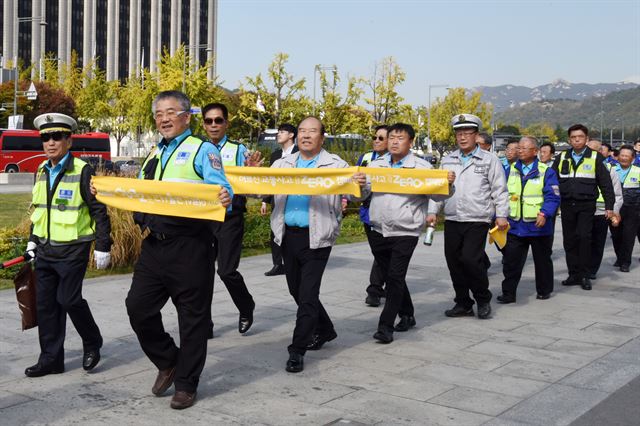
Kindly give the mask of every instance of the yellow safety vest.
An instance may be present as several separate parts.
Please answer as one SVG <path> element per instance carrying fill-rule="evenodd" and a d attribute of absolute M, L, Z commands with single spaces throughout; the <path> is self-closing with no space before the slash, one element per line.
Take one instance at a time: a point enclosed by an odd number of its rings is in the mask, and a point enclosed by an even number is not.
<path fill-rule="evenodd" d="M 363 156 L 360 164 L 363 165 L 368 166 L 371 162 L 373 158 L 374 151 L 372 151 L 365 153 Z"/>
<path fill-rule="evenodd" d="M 596 162 L 597 154 L 592 151 L 591 150 L 590 157 L 584 156 L 579 166 L 574 171 L 573 167 L 573 163 L 570 158 L 567 160 L 569 165 L 567 174 L 562 173 L 562 162 L 567 159 L 567 155 L 568 151 L 563 151 L 561 155 L 559 171 L 559 178 L 569 178 L 571 177 L 578 178 L 595 179 L 596 175 Z"/>
<path fill-rule="evenodd" d="M 630 170 L 622 184 L 622 188 L 629 189 L 640 188 L 640 167 L 632 165 Z"/>
<path fill-rule="evenodd" d="M 87 206 L 82 197 L 80 187 L 82 169 L 88 164 L 78 158 L 70 157 L 68 161 L 73 161 L 73 169 L 61 171 L 62 175 L 57 185 L 51 189 L 52 194 L 51 205 L 47 201 L 49 178 L 43 167 L 48 160 L 44 162 L 39 166 L 36 177 L 36 181 L 32 191 L 32 204 L 34 209 L 31 215 L 31 220 L 33 224 L 33 234 L 40 238 L 41 244 L 48 240 L 51 245 L 66 245 L 95 240 L 95 223 L 90 214 Z"/>
<path fill-rule="evenodd" d="M 596 209 L 604 210 L 605 207 L 604 198 L 600 189 L 599 187 L 598 190 L 598 197 L 596 201 Z M 611 168 L 611 164 L 609 163 L 604 163 L 605 166 L 610 172 Z"/>
<path fill-rule="evenodd" d="M 526 222 L 532 222 L 536 220 L 537 216 L 541 209 L 544 201 L 543 193 L 545 172 L 549 166 L 542 163 L 538 162 L 539 177 L 528 179 L 523 189 L 520 171 L 515 167 L 515 163 L 511 164 L 507 185 L 510 198 L 509 199 L 510 212 L 509 217 L 515 220 L 522 220 Z"/>
<path fill-rule="evenodd" d="M 224 166 L 237 166 L 237 157 L 239 150 L 240 143 L 227 140 L 224 145 L 220 150 L 221 158 L 222 156 L 222 162 Z"/>
<path fill-rule="evenodd" d="M 159 180 L 176 182 L 199 183 L 204 183 L 203 178 L 196 172 L 194 161 L 204 141 L 194 136 L 187 136 L 171 154 L 163 168 L 161 161 L 162 151 L 155 147 L 146 159 L 142 167 L 143 171 L 150 160 L 156 158 L 158 162 L 155 169 L 154 180 Z"/>

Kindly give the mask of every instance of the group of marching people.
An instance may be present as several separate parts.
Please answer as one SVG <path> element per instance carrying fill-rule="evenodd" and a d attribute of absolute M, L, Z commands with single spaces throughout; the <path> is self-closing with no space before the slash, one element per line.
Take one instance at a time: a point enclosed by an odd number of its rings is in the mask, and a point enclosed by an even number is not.
<path fill-rule="evenodd" d="M 602 155 L 588 147 L 588 129 L 576 124 L 567 131 L 572 148 L 556 157 L 551 165 L 538 160 L 538 140 L 526 136 L 517 143 L 517 158 L 507 165 L 482 147 L 481 122 L 477 116 L 463 113 L 451 118 L 458 148 L 441 159 L 441 168 L 447 171 L 448 195 L 410 194 L 372 192 L 366 173 L 356 172 L 351 179 L 361 187 L 361 197 L 346 197 L 363 203 L 360 213 L 374 260 L 366 303 L 375 307 L 384 304 L 373 339 L 384 344 L 392 343 L 395 332 L 404 332 L 417 325 L 406 277 L 411 258 L 425 226 L 435 226 L 441 211 L 444 216 L 444 251 L 455 293 L 454 306 L 444 312 L 447 317 L 475 316 L 474 303 L 480 320 L 491 318 L 491 295 L 487 271 L 490 264 L 484 248 L 490 227 L 507 233 L 503 265 L 504 277 L 499 303 L 516 302 L 516 289 L 531 245 L 535 264 L 537 299 L 548 299 L 553 291 L 552 243 L 557 210 L 562 210 L 563 239 L 569 274 L 563 285 L 579 285 L 586 290 L 592 289 L 592 232 L 599 207 L 605 220 L 611 221 L 619 267 L 628 271 L 634 238 L 640 224 L 640 167 L 630 165 L 633 148 L 621 147 L 617 166 L 605 165 Z M 206 139 L 191 134 L 191 104 L 188 97 L 180 91 L 159 92 L 151 107 L 160 139 L 143 164 L 139 179 L 220 185 L 219 203 L 228 210 L 224 222 L 138 212 L 133 216 L 145 235 L 126 301 L 128 317 L 143 351 L 159 371 L 150 391 L 160 397 L 174 384 L 176 390 L 169 405 L 176 410 L 193 406 L 207 351 L 207 340 L 214 337 L 211 310 L 215 265 L 238 310 L 238 333 L 245 334 L 252 326 L 255 303 L 238 269 L 247 199 L 235 194 L 224 173 L 224 166 L 258 166 L 263 163 L 258 153 L 250 154 L 244 145 L 227 139 L 228 111 L 223 104 L 213 103 L 201 108 Z M 83 342 L 83 368 L 89 372 L 98 365 L 103 340 L 88 305 L 82 297 L 82 282 L 93 242 L 97 268 L 106 268 L 110 261 L 110 223 L 105 206 L 96 200 L 91 167 L 69 153 L 76 120 L 63 114 L 49 113 L 35 119 L 47 158 L 37 170 L 33 194 L 32 232 L 25 255 L 35 261 L 40 351 L 38 362 L 24 371 L 29 378 L 64 372 L 65 315 L 69 315 Z M 338 335 L 319 297 L 323 273 L 339 232 L 346 195 L 288 195 L 265 197 L 261 213 L 265 215 L 271 203 L 272 245 L 284 262 L 264 275 L 285 274 L 290 294 L 299 306 L 285 370 L 292 373 L 303 371 L 305 351 L 318 349 Z M 277 136 L 283 147 L 272 159 L 271 167 L 292 169 L 347 168 L 347 162 L 323 148 L 325 129 L 320 119 L 308 116 L 296 126 L 282 125 Z M 433 165 L 411 152 L 416 133 L 410 125 L 400 123 L 376 128 L 373 150 L 359 158 L 359 166 L 396 169 L 431 169 Z M 178 312 L 179 346 L 165 330 L 160 311 L 170 298 Z"/>

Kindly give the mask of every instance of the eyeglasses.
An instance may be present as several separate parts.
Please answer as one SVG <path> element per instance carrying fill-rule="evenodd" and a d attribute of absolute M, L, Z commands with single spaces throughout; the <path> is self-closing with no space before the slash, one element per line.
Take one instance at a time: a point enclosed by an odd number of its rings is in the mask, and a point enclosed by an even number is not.
<path fill-rule="evenodd" d="M 165 112 L 156 112 L 154 116 L 155 121 L 160 121 L 165 119 L 173 119 L 183 114 L 188 111 L 178 111 L 170 109 Z"/>
<path fill-rule="evenodd" d="M 218 125 L 224 124 L 226 121 L 224 118 L 220 117 L 216 117 L 214 118 L 204 118 L 203 122 L 207 125 L 211 125 L 214 123 Z"/>
<path fill-rule="evenodd" d="M 47 142 L 51 139 L 52 139 L 57 142 L 67 138 L 70 136 L 70 133 L 62 132 L 56 131 L 58 132 L 45 133 L 40 135 L 40 138 L 42 142 Z"/>
<path fill-rule="evenodd" d="M 379 141 L 383 141 L 386 139 L 382 136 L 373 136 L 372 139 L 374 141 L 378 140 Z"/>

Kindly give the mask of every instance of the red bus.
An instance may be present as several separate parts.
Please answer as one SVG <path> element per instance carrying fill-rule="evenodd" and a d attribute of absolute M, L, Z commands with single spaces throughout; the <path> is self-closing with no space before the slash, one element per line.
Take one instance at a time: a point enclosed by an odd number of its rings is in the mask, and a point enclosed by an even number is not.
<path fill-rule="evenodd" d="M 35 172 L 37 168 L 46 158 L 44 154 L 39 132 L 34 130 L 0 130 L 0 172 L 12 173 L 23 172 Z M 79 158 L 92 157 L 100 157 L 105 161 L 111 159 L 109 135 L 105 133 L 93 133 L 77 134 L 72 135 L 72 145 L 71 149 L 72 155 Z"/>

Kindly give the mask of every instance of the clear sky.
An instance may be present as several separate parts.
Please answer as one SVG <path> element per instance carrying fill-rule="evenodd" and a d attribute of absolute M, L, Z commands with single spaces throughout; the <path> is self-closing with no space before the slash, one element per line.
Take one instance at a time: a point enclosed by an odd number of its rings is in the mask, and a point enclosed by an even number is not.
<path fill-rule="evenodd" d="M 312 93 L 314 64 L 337 65 L 340 75 L 369 77 L 376 62 L 387 56 L 393 56 L 408 76 L 399 93 L 411 104 L 427 104 L 427 86 L 445 83 L 453 87 L 492 86 L 506 84 L 533 86 L 549 83 L 559 78 L 575 83 L 619 82 L 625 80 L 640 83 L 640 0 L 558 1 L 479 1 L 385 0 L 219 0 L 218 19 L 218 73 L 224 87 L 236 89 L 245 76 L 265 75 L 268 65 L 277 52 L 290 54 L 288 69 L 297 77 L 307 79 L 308 93 Z M 432 89 L 432 98 L 444 95 L 445 89 Z"/>

